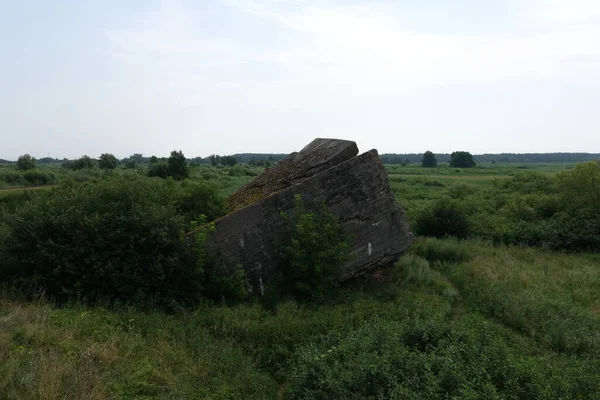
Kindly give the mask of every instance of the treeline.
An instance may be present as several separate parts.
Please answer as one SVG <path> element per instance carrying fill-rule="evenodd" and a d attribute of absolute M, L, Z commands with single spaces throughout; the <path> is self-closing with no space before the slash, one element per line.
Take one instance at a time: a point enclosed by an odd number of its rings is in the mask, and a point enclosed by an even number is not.
<path fill-rule="evenodd" d="M 600 159 L 600 153 L 501 153 L 497 154 L 489 153 L 472 155 L 477 163 L 573 163 L 591 161 Z M 188 159 L 190 164 L 221 165 L 220 162 L 215 163 L 215 159 L 229 160 L 226 165 L 232 165 L 231 160 L 235 158 L 236 163 L 258 165 L 268 162 L 272 164 L 277 163 L 288 155 L 283 153 L 272 154 L 266 153 L 239 153 L 228 156 L 212 155 L 205 157 L 196 157 Z M 384 153 L 379 156 L 384 164 L 421 164 L 424 153 Z M 155 157 L 137 153 L 121 159 L 119 163 L 135 165 L 150 164 Z M 75 160 L 45 157 L 37 160 L 38 164 L 60 164 Z M 438 163 L 448 163 L 452 155 L 448 153 L 435 153 Z M 0 164 L 16 164 L 16 161 L 0 159 Z M 158 158 L 165 160 L 167 158 Z"/>
<path fill-rule="evenodd" d="M 591 161 L 600 159 L 600 153 L 505 153 L 495 154 L 487 153 L 485 154 L 473 155 L 475 162 L 480 163 L 573 163 Z M 424 153 L 408 153 L 402 154 L 392 153 L 380 154 L 381 161 L 385 164 L 419 164 L 422 162 Z M 438 163 L 448 163 L 451 158 L 451 154 L 445 153 L 435 153 Z"/>
<path fill-rule="evenodd" d="M 256 153 L 240 153 L 232 155 L 241 163 L 248 164 L 252 162 L 269 161 L 273 163 L 279 162 L 289 154 L 278 154 Z"/>
<path fill-rule="evenodd" d="M 232 166 L 239 163 L 241 164 L 260 165 L 267 163 L 273 164 L 278 162 L 287 156 L 287 154 L 252 153 L 238 153 L 231 155 L 221 155 L 215 154 L 205 157 L 193 157 L 188 159 L 188 162 L 193 165 L 223 165 Z M 146 157 L 141 154 L 133 154 L 135 155 L 122 159 L 121 162 L 124 163 L 134 161 L 139 164 L 151 164 L 156 157 Z"/>

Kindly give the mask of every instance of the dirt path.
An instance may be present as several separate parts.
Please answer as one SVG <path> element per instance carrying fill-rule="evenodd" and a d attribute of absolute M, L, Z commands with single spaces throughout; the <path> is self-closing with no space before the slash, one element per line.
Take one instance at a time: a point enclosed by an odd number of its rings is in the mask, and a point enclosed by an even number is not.
<path fill-rule="evenodd" d="M 41 186 L 36 186 L 22 187 L 18 187 L 0 188 L 0 192 L 5 192 L 18 191 L 29 190 L 48 189 L 53 187 L 56 185 L 45 185 Z"/>

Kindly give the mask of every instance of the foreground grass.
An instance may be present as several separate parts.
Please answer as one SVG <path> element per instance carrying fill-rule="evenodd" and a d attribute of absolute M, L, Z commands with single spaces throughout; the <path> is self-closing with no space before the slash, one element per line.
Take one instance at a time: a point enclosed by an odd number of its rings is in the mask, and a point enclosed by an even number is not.
<path fill-rule="evenodd" d="M 264 393 L 274 392 L 278 386 L 271 377 L 256 370 L 255 362 L 235 346 L 211 336 L 206 328 L 197 325 L 189 315 L 180 317 L 123 311 L 113 312 L 98 308 L 90 309 L 75 307 L 57 309 L 45 303 L 17 303 L 4 300 L 1 305 L 0 357 L 5 361 L 0 366 L 0 396 L 4 399 L 49 399 L 70 398 L 81 399 L 132 398 L 263 398 Z"/>
<path fill-rule="evenodd" d="M 427 239 L 419 241 L 395 267 L 374 280 L 355 281 L 326 303 L 317 305 L 283 301 L 274 312 L 253 303 L 233 307 L 205 304 L 192 311 L 169 315 L 159 312 L 144 313 L 134 310 L 76 306 L 56 307 L 44 301 L 26 302 L 3 296 L 0 305 L 0 399 L 112 398 L 135 399 L 209 399 L 438 398 L 600 398 L 600 295 L 599 291 L 600 261 L 596 256 L 548 254 L 540 250 L 511 247 L 494 247 L 479 243 Z"/>

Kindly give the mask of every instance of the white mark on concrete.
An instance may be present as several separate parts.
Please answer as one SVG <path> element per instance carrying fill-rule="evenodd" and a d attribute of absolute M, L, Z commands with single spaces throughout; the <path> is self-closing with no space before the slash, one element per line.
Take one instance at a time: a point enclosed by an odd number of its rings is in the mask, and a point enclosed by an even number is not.
<path fill-rule="evenodd" d="M 371 256 L 372 254 L 372 245 L 369 241 L 368 246 L 368 255 Z"/>
<path fill-rule="evenodd" d="M 262 276 L 259 277 L 260 293 L 262 297 L 264 294 L 264 285 L 262 280 Z"/>
<path fill-rule="evenodd" d="M 240 242 L 240 247 L 245 247 L 245 243 L 243 235 L 242 238 L 241 237 L 239 244 Z"/>
<path fill-rule="evenodd" d="M 383 222 L 382 220 L 381 220 L 377 222 L 372 224 L 372 226 L 377 226 Z"/>

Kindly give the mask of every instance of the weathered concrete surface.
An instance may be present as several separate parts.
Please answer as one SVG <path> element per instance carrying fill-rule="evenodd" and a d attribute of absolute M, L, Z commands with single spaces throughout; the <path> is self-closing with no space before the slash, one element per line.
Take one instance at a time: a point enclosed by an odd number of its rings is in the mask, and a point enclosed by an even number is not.
<path fill-rule="evenodd" d="M 334 139 L 318 139 L 314 140 L 299 152 L 291 154 L 248 184 L 227 198 L 228 208 L 233 211 L 237 210 L 255 203 L 294 184 L 296 184 L 317 174 L 354 157 L 358 154 L 358 148 L 355 142 L 351 141 Z"/>
<path fill-rule="evenodd" d="M 294 156 L 312 166 L 304 171 L 321 171 L 308 178 L 299 173 L 295 175 L 299 182 L 226 216 L 215 222 L 215 230 L 209 238 L 208 245 L 216 255 L 217 267 L 226 271 L 241 265 L 245 268 L 250 292 L 259 293 L 277 268 L 277 252 L 273 247 L 273 241 L 282 235 L 284 228 L 280 212 L 293 212 L 295 195 L 300 194 L 307 208 L 319 207 L 324 201 L 330 211 L 338 217 L 346 234 L 353 240 L 354 258 L 344 266 L 341 279 L 345 280 L 368 272 L 374 268 L 395 261 L 411 244 L 411 236 L 403 209 L 397 205 L 388 183 L 386 171 L 380 161 L 376 149 L 336 164 L 333 158 L 346 159 L 351 152 L 347 143 L 340 143 L 333 147 L 342 151 L 333 151 L 334 157 L 328 160 L 308 157 L 301 154 L 311 146 Z M 330 146 L 322 142 L 316 146 Z"/>

